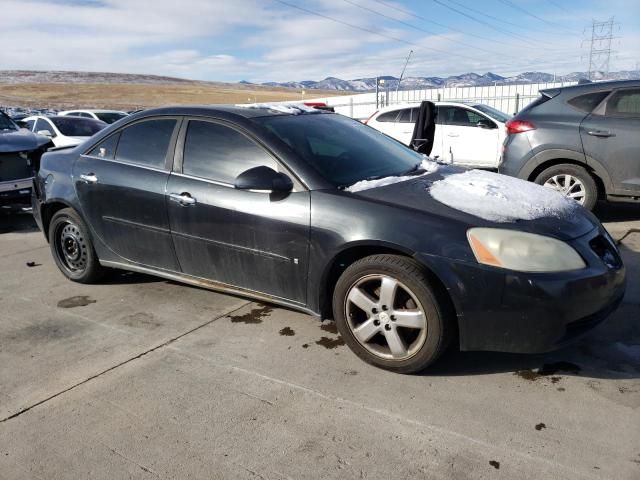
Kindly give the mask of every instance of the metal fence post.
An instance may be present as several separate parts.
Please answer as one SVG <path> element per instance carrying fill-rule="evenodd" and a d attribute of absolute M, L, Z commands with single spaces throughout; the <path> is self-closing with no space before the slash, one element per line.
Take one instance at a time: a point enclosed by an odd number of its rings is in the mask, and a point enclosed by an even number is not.
<path fill-rule="evenodd" d="M 353 107 L 354 103 L 353 101 L 353 97 L 350 97 L 350 115 L 348 115 L 352 118 L 353 118 L 353 114 L 354 112 Z"/>
<path fill-rule="evenodd" d="M 515 105 L 515 110 L 514 114 L 515 114 L 519 111 L 520 97 L 520 93 L 518 92 L 516 92 Z"/>

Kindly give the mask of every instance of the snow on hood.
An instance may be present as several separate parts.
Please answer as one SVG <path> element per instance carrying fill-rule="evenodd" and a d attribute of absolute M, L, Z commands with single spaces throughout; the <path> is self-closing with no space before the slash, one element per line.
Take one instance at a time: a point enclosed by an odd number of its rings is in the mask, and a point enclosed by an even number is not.
<path fill-rule="evenodd" d="M 573 200 L 567 198 L 557 191 L 529 182 L 499 174 L 480 170 L 472 170 L 462 173 L 452 174 L 439 181 L 434 182 L 429 189 L 431 196 L 438 201 L 450 207 L 490 221 L 501 222 L 512 222 L 518 220 L 531 220 L 548 216 L 560 217 L 565 216 L 578 208 L 579 204 Z"/>
<path fill-rule="evenodd" d="M 425 156 L 425 158 L 421 164 L 421 168 L 426 171 L 420 175 L 395 176 L 391 176 L 373 180 L 362 180 L 346 188 L 345 191 L 352 192 L 352 193 L 373 188 L 380 187 L 401 182 L 418 177 L 436 172 L 439 167 L 438 163 Z"/>
<path fill-rule="evenodd" d="M 252 104 L 236 104 L 237 107 L 260 109 L 267 109 L 283 113 L 297 115 L 303 113 L 321 113 L 321 111 L 312 107 L 302 104 L 304 103 L 288 104 L 277 104 L 257 103 Z"/>

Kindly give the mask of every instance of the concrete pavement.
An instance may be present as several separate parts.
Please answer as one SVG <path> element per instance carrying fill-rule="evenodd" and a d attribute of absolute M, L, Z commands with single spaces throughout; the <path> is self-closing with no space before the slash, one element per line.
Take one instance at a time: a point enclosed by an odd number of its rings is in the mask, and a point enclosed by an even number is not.
<path fill-rule="evenodd" d="M 28 217 L 0 216 L 0 479 L 33 478 L 205 478 L 447 478 L 554 478 L 635 479 L 640 477 L 640 233 L 626 236 L 622 248 L 628 270 L 629 290 L 622 307 L 606 322 L 572 347 L 546 355 L 518 355 L 450 352 L 435 367 L 419 376 L 402 376 L 379 370 L 359 361 L 340 341 L 333 325 L 296 312 L 141 275 L 117 272 L 99 286 L 70 283 L 57 271 L 41 233 L 35 231 Z M 616 239 L 640 225 L 640 208 L 608 207 L 599 213 Z"/>

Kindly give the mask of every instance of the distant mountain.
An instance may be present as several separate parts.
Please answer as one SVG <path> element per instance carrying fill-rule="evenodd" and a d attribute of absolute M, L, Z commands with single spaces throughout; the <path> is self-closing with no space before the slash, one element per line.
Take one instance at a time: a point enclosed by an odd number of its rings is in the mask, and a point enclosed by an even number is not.
<path fill-rule="evenodd" d="M 541 72 L 525 72 L 514 76 L 506 77 L 490 72 L 481 75 L 473 72 L 469 72 L 461 75 L 445 77 L 405 77 L 401 83 L 401 89 L 420 89 L 446 87 L 458 87 L 521 84 L 548 83 L 555 81 L 573 82 L 588 78 L 588 72 L 575 72 L 562 76 Z M 350 80 L 344 80 L 333 77 L 328 77 L 320 81 L 313 81 L 309 80 L 298 82 L 268 82 L 260 85 L 275 87 L 283 87 L 299 89 L 315 89 L 345 91 L 362 92 L 375 90 L 375 77 L 361 78 Z M 595 75 L 597 80 L 617 80 L 640 79 L 640 70 L 612 72 L 606 76 L 601 73 Z M 398 78 L 391 76 L 383 76 L 385 88 L 395 89 L 398 84 Z"/>

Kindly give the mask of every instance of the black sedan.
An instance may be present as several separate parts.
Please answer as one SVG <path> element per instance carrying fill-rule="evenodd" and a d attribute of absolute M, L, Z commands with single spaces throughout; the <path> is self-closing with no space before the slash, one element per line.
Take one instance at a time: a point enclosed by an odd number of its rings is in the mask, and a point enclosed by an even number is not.
<path fill-rule="evenodd" d="M 98 281 L 106 267 L 137 271 L 291 307 L 324 318 L 334 318 L 345 342 L 365 361 L 398 372 L 415 372 L 432 363 L 454 340 L 464 350 L 539 352 L 557 348 L 603 320 L 619 304 L 625 289 L 625 273 L 617 248 L 596 217 L 556 192 L 523 181 L 485 172 L 463 172 L 436 164 L 356 120 L 303 107 L 179 107 L 145 110 L 99 132 L 87 142 L 71 150 L 45 153 L 33 196 L 34 216 L 49 242 L 55 263 L 69 279 L 84 283 Z"/>

